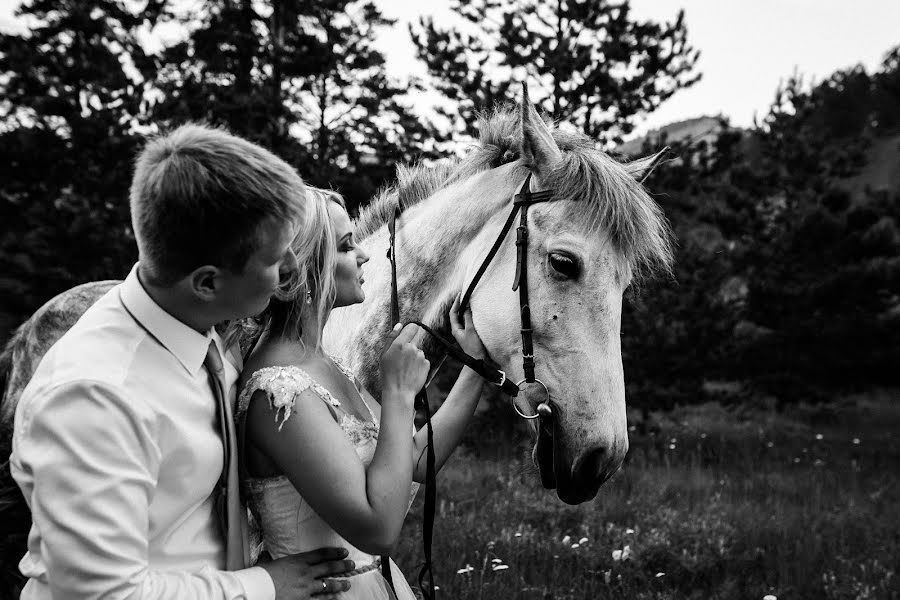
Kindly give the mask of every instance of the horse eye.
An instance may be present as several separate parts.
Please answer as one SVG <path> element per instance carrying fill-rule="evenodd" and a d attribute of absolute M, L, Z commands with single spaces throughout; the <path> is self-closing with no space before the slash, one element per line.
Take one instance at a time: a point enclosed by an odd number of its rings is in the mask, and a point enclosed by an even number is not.
<path fill-rule="evenodd" d="M 554 271 L 566 278 L 571 279 L 575 279 L 579 274 L 579 265 L 572 257 L 561 254 L 554 253 L 549 255 L 549 262 Z"/>

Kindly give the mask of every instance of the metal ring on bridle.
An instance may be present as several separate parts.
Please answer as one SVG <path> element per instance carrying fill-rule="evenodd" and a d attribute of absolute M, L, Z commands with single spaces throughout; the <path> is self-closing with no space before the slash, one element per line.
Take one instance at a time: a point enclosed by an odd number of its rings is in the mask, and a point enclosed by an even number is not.
<path fill-rule="evenodd" d="M 550 410 L 549 400 L 550 400 L 549 390 L 545 384 L 539 379 L 534 379 L 534 381 L 528 383 L 538 383 L 544 388 L 546 395 L 546 401 L 538 403 L 536 411 L 534 415 L 526 415 L 521 412 L 515 402 L 516 397 L 511 397 L 511 403 L 516 413 L 522 418 L 530 420 L 540 417 L 542 412 L 541 407 L 546 405 L 546 411 Z M 524 378 L 515 385 L 521 388 L 522 384 L 527 382 Z"/>
<path fill-rule="evenodd" d="M 323 592 L 327 592 L 328 589 L 327 584 L 323 579 L 322 583 L 323 587 Z"/>

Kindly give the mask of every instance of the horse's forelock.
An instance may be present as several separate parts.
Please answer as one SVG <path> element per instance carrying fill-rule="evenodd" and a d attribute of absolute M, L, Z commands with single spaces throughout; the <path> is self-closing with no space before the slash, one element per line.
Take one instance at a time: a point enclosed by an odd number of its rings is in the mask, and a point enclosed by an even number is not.
<path fill-rule="evenodd" d="M 623 255 L 630 271 L 636 275 L 657 270 L 669 271 L 673 260 L 671 234 L 669 224 L 662 211 L 640 183 L 636 180 L 627 165 L 620 163 L 601 151 L 592 148 L 572 150 L 564 153 L 562 161 L 546 180 L 545 187 L 553 189 L 555 199 L 567 201 L 566 206 L 574 221 L 585 224 L 589 232 L 605 232 Z"/>
<path fill-rule="evenodd" d="M 586 223 L 591 230 L 607 232 L 618 250 L 623 254 L 631 271 L 636 274 L 659 269 L 669 271 L 673 260 L 670 228 L 662 212 L 637 179 L 656 161 L 657 156 L 622 164 L 596 148 L 595 142 L 580 132 L 554 127 L 550 133 L 563 154 L 563 161 L 550 175 L 545 185 L 554 189 L 558 199 L 574 201 L 577 208 L 586 199 L 593 199 L 587 206 L 587 215 L 578 212 L 578 221 Z M 362 210 L 357 221 L 357 234 L 362 240 L 386 224 L 397 205 L 403 210 L 418 203 L 451 184 L 520 158 L 521 130 L 518 111 L 510 108 L 500 108 L 479 117 L 479 139 L 463 159 L 447 159 L 430 166 L 422 163 L 410 166 L 402 165 L 397 168 L 398 183 L 381 191 L 373 202 Z"/>

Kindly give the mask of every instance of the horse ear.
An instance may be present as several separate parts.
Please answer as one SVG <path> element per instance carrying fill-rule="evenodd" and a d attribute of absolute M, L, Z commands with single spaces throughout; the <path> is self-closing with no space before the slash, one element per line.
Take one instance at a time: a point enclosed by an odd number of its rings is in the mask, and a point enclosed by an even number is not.
<path fill-rule="evenodd" d="M 624 164 L 626 171 L 636 180 L 641 184 L 663 160 L 671 149 L 667 146 L 661 150 L 654 154 L 646 157 L 634 160 Z"/>
<path fill-rule="evenodd" d="M 522 88 L 523 93 L 520 109 L 522 136 L 522 142 L 521 153 L 523 160 L 529 164 L 533 171 L 540 175 L 548 170 L 561 158 L 562 154 L 553 138 L 549 128 L 534 108 L 528 96 L 527 86 L 523 81 Z"/>

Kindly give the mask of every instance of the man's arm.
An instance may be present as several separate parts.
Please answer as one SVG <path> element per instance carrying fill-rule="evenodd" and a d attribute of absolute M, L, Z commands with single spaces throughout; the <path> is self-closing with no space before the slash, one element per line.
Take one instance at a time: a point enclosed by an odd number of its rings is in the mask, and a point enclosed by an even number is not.
<path fill-rule="evenodd" d="M 34 483 L 28 499 L 35 525 L 42 536 L 41 556 L 47 566 L 48 581 L 54 598 L 67 599 L 122 598 L 162 599 L 179 598 L 214 599 L 259 599 L 276 597 L 271 578 L 259 568 L 229 573 L 208 568 L 199 571 L 155 570 L 148 565 L 149 505 L 157 484 L 158 471 L 163 458 L 156 443 L 155 416 L 140 400 L 127 397 L 122 391 L 102 383 L 80 382 L 61 386 L 38 400 L 17 441 L 19 456 L 13 461 L 15 478 L 25 477 Z"/>

